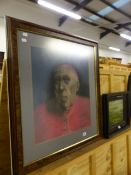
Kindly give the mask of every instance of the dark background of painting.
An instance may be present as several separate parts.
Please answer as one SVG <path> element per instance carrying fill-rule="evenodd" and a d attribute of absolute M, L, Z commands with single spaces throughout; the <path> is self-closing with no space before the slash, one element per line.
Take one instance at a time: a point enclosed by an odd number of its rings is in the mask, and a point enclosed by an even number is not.
<path fill-rule="evenodd" d="M 41 103 L 47 99 L 49 94 L 48 95 L 49 85 L 50 87 L 51 74 L 55 67 L 60 64 L 65 64 L 67 63 L 73 65 L 77 70 L 79 74 L 80 80 L 80 88 L 78 94 L 78 95 L 82 96 L 89 97 L 89 89 L 88 70 L 88 58 L 82 58 L 76 57 L 76 54 L 69 56 L 70 55 L 69 52 L 71 51 L 67 51 L 68 53 L 67 55 L 66 53 L 62 55 L 57 52 L 56 54 L 52 53 L 51 50 L 46 49 L 48 48 L 31 47 L 31 54 L 32 70 L 33 90 L 34 108 L 40 103 Z"/>

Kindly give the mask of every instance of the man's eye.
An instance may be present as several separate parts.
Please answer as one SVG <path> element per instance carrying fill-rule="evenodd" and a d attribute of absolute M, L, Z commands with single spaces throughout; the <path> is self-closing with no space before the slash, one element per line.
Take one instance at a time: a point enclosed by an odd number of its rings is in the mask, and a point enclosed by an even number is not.
<path fill-rule="evenodd" d="M 63 80 L 65 84 L 68 84 L 70 82 L 70 78 L 66 76 L 62 78 L 64 79 Z"/>

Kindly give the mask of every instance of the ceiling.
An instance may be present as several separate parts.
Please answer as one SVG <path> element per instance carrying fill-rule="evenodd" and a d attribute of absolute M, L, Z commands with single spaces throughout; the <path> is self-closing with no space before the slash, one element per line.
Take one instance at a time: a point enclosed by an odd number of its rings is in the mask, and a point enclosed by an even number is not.
<path fill-rule="evenodd" d="M 95 28 L 97 28 L 100 32 L 100 40 L 101 40 L 106 37 L 107 37 L 111 36 L 109 34 L 117 35 L 119 38 L 120 33 L 124 33 L 130 35 L 131 37 L 131 0 L 48 0 L 48 2 L 50 2 L 61 7 L 74 12 L 82 16 L 82 17 L 81 21 L 90 25 Z M 67 19 L 68 21 L 68 17 L 64 16 L 61 15 L 59 19 L 58 26 L 62 26 Z M 130 47 L 131 47 L 131 41 L 125 40 L 125 48 Z M 26 0 L 34 3 L 37 3 L 37 0 Z"/>

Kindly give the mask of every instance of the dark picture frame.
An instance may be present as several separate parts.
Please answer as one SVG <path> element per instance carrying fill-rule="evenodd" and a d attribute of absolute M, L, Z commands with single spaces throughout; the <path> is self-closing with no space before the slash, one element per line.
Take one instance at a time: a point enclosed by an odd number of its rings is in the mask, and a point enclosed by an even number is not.
<path fill-rule="evenodd" d="M 129 127 L 130 126 L 129 113 L 129 99 L 128 92 L 116 92 L 118 93 L 114 93 L 104 94 L 102 96 L 102 104 L 103 118 L 103 122 L 104 136 L 105 138 L 109 138 L 113 136 L 117 133 Z"/>
<path fill-rule="evenodd" d="M 4 57 L 4 52 L 0 52 L 0 70 L 2 70 L 3 61 Z"/>
<path fill-rule="evenodd" d="M 10 116 L 11 134 L 11 138 L 13 173 L 19 175 L 25 174 L 31 172 L 39 167 L 47 165 L 52 162 L 82 148 L 95 141 L 101 137 L 99 126 L 100 126 L 99 113 L 99 96 L 100 92 L 99 87 L 98 45 L 96 42 L 87 40 L 87 39 L 72 35 L 59 31 L 31 23 L 10 17 L 6 17 L 8 51 L 8 72 L 9 102 Z M 57 95 L 58 91 L 58 86 L 61 81 L 68 85 L 71 79 L 75 85 L 71 95 L 72 99 L 67 99 L 67 95 Z M 66 116 L 66 127 L 68 127 L 65 132 L 60 131 L 60 126 L 64 128 L 64 116 Z M 63 72 L 66 72 L 70 78 L 63 78 Z M 71 112 L 70 120 L 68 120 L 69 112 L 73 109 L 74 117 Z M 51 102 L 47 99 L 53 95 L 55 96 Z M 62 78 L 62 80 L 57 78 L 59 74 Z"/>

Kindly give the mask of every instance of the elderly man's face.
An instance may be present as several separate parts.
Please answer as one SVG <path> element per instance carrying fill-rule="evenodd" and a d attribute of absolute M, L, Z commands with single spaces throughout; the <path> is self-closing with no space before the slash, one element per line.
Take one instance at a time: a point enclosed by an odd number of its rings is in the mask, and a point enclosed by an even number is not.
<path fill-rule="evenodd" d="M 69 109 L 69 108 L 72 104 L 76 96 L 76 94 L 79 88 L 79 82 L 77 73 L 72 69 L 65 66 L 62 66 L 58 68 L 57 69 L 55 72 L 54 78 L 55 82 L 55 97 L 57 101 L 64 109 L 65 110 Z"/>

